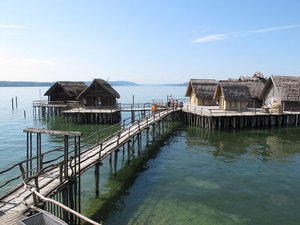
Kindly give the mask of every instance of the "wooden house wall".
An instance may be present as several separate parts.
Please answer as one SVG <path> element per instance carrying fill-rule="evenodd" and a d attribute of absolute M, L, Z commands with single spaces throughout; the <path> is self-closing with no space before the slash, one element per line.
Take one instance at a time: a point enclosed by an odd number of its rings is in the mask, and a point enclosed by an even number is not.
<path fill-rule="evenodd" d="M 97 84 L 94 84 L 92 88 L 85 93 L 83 97 L 86 101 L 86 106 L 93 106 L 98 107 L 102 106 L 107 107 L 114 107 L 116 104 L 116 98 L 113 96 L 106 90 L 101 86 Z"/>
<path fill-rule="evenodd" d="M 269 87 L 269 90 L 268 90 L 266 95 L 263 98 L 263 104 L 269 107 L 270 107 L 274 100 L 275 101 L 280 102 L 281 100 L 280 96 L 277 90 L 273 84 Z"/>
<path fill-rule="evenodd" d="M 203 105 L 201 106 L 212 106 L 216 105 L 216 104 L 215 100 L 211 99 L 212 100 L 208 99 L 201 99 L 197 98 L 195 91 L 193 90 L 190 96 L 190 104 L 192 105 L 199 106 Z"/>
<path fill-rule="evenodd" d="M 282 102 L 283 108 L 283 110 L 290 111 L 300 111 L 300 102 L 292 101 L 285 101 L 287 102 Z"/>
<path fill-rule="evenodd" d="M 235 100 L 227 101 L 223 99 L 225 98 L 221 97 L 219 101 L 219 108 L 223 110 L 237 110 L 237 111 L 241 110 L 246 109 L 248 105 L 248 101 L 242 100 L 241 100 L 233 101 Z"/>
<path fill-rule="evenodd" d="M 76 97 L 73 97 L 73 98 L 66 94 L 66 93 L 62 88 L 59 87 L 55 88 L 55 89 L 52 94 L 48 96 L 48 100 L 51 101 L 61 101 L 59 102 L 75 101 L 76 99 Z"/>
<path fill-rule="evenodd" d="M 253 108 L 261 108 L 263 105 L 263 101 L 260 99 L 252 99 L 252 101 L 248 103 L 248 106 L 246 107 Z"/>
<path fill-rule="evenodd" d="M 197 98 L 194 90 L 193 90 L 190 96 L 190 104 L 193 105 L 198 105 L 198 98 Z"/>

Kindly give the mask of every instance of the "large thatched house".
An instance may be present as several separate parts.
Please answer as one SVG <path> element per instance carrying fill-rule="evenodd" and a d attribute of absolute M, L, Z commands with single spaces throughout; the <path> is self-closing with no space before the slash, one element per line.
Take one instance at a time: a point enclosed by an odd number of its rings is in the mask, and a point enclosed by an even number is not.
<path fill-rule="evenodd" d="M 214 94 L 214 99 L 218 101 L 220 109 L 227 110 L 241 110 L 247 108 L 258 108 L 262 107 L 262 103 L 261 94 L 264 88 L 266 80 L 261 73 L 256 73 L 251 77 L 241 77 L 237 80 L 232 79 L 221 81 L 219 83 Z"/>
<path fill-rule="evenodd" d="M 87 87 L 85 83 L 81 82 L 61 81 L 59 81 L 55 83 L 46 91 L 47 92 L 43 95 L 48 96 L 48 101 L 49 101 L 55 104 L 55 102 L 62 102 L 66 103 L 68 101 L 75 101 L 79 94 Z"/>
<path fill-rule="evenodd" d="M 213 100 L 214 93 L 217 86 L 217 81 L 212 79 L 191 79 L 189 82 L 185 95 L 186 97 L 190 97 L 190 104 L 193 105 L 207 105 L 211 106 L 212 105 L 216 105 L 216 101 Z"/>
<path fill-rule="evenodd" d="M 218 84 L 213 97 L 214 100 L 218 101 L 219 107 L 220 109 L 225 110 L 241 110 L 246 108 L 251 100 L 251 95 L 249 89 L 249 87 L 241 83 L 237 82 L 224 81 L 220 81 L 220 83 Z"/>
<path fill-rule="evenodd" d="M 90 86 L 83 90 L 77 98 L 77 100 L 82 101 L 84 102 L 85 106 L 94 107 L 115 107 L 117 102 L 117 98 L 121 97 L 120 96 L 116 90 L 112 88 L 110 84 L 109 84 L 105 81 L 101 79 L 94 79 L 90 85 Z"/>
<path fill-rule="evenodd" d="M 271 76 L 267 81 L 261 95 L 264 104 L 268 107 L 272 107 L 272 105 L 276 104 L 280 104 L 284 111 L 285 110 L 300 110 L 300 77 L 298 76 Z"/>

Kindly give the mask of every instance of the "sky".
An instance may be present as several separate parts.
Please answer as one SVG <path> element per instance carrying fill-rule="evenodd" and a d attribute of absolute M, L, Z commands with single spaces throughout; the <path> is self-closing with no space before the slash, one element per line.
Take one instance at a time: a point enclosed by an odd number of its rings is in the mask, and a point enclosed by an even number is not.
<path fill-rule="evenodd" d="M 300 0 L 154 0 L 10 0 L 0 0 L 0 80 L 13 81 L 88 81 L 98 77 L 110 81 L 126 80 L 143 84 L 176 83 L 186 82 L 192 79 L 218 79 L 237 78 L 241 76 L 251 76 L 256 72 L 262 72 L 265 76 L 276 75 L 300 75 Z"/>

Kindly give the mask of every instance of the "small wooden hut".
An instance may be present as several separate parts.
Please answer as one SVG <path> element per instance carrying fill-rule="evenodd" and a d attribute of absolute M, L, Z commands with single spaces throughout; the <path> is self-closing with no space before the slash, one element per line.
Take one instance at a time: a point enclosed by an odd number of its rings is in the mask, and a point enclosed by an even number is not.
<path fill-rule="evenodd" d="M 48 101 L 53 103 L 54 104 L 59 102 L 61 103 L 62 102 L 66 103 L 68 101 L 76 101 L 77 96 L 88 86 L 83 82 L 79 82 L 63 81 L 59 81 L 55 83 L 45 92 L 44 96 L 48 96 Z"/>
<path fill-rule="evenodd" d="M 209 106 L 216 105 L 216 101 L 214 100 L 213 99 L 214 93 L 218 83 L 216 80 L 212 79 L 191 79 L 189 82 L 185 95 L 186 97 L 190 97 L 190 104 L 193 105 L 204 105 Z"/>
<path fill-rule="evenodd" d="M 241 83 L 237 82 L 224 81 L 220 81 L 220 83 L 218 84 L 213 97 L 214 100 L 218 101 L 219 107 L 220 109 L 225 110 L 242 110 L 246 108 L 251 100 L 251 95 L 249 89 L 249 87 Z"/>
<path fill-rule="evenodd" d="M 271 76 L 267 81 L 261 95 L 261 97 L 265 106 L 270 107 L 275 104 L 279 104 L 282 106 L 283 110 L 294 111 L 299 111 L 300 109 L 300 77 L 298 76 Z"/>
<path fill-rule="evenodd" d="M 101 79 L 94 79 L 90 85 L 90 86 L 83 90 L 77 98 L 77 100 L 83 101 L 86 107 L 96 107 L 98 108 L 103 107 L 116 107 L 117 100 L 120 96 L 118 92 L 114 89 L 105 81 Z"/>

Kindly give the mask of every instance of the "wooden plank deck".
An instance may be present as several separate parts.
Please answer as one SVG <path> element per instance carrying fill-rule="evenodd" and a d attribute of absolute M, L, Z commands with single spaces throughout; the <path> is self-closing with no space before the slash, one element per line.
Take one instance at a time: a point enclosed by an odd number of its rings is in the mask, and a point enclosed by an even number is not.
<path fill-rule="evenodd" d="M 265 112 L 260 108 L 249 108 L 239 111 L 240 110 L 233 111 L 235 110 L 223 110 L 219 109 L 219 106 L 198 106 L 190 105 L 186 104 L 182 109 L 183 111 L 195 114 L 209 117 L 230 116 L 245 116 L 266 115 L 273 115 L 294 114 L 299 114 L 299 111 L 284 111 L 280 113 L 278 112 Z"/>
<path fill-rule="evenodd" d="M 67 110 L 65 110 L 61 112 L 66 114 L 70 113 L 68 114 L 77 113 L 114 113 L 118 111 L 121 111 L 115 108 L 98 108 L 100 109 L 94 108 L 89 108 L 79 107 L 75 107 Z"/>
<path fill-rule="evenodd" d="M 123 130 L 118 134 L 105 141 L 100 145 L 97 145 L 85 151 L 81 154 L 80 173 L 87 170 L 91 167 L 97 162 L 105 158 L 111 153 L 117 149 L 133 137 L 143 130 L 154 124 L 169 114 L 179 109 L 175 109 L 171 110 L 165 110 L 155 114 L 148 118 L 144 118 L 138 122 L 134 123 L 129 127 Z M 28 208 L 23 204 L 24 198 L 28 204 L 33 204 L 33 199 L 31 195 L 31 192 L 26 190 L 22 187 L 20 187 L 13 192 L 8 195 L 0 200 L 0 225 L 17 225 L 19 220 L 25 217 L 24 213 Z M 47 196 L 53 191 L 61 184 L 59 179 L 60 173 L 59 168 L 56 167 L 38 178 L 40 190 L 40 192 L 43 196 Z M 71 176 L 72 171 L 68 168 L 68 172 Z M 101 154 L 99 154 L 100 150 L 100 146 L 101 146 Z M 33 181 L 29 184 L 33 185 Z"/>

